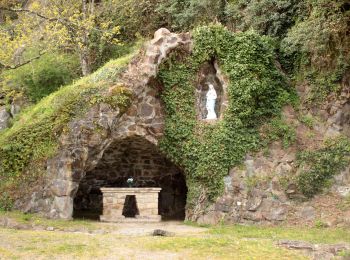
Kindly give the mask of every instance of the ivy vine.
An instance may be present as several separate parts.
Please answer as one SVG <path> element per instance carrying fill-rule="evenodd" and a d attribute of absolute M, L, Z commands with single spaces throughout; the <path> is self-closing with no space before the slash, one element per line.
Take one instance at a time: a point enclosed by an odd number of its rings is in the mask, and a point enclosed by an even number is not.
<path fill-rule="evenodd" d="M 166 110 L 165 133 L 160 145 L 162 150 L 176 163 L 184 169 L 186 176 L 188 188 L 188 209 L 194 208 L 199 202 L 200 195 L 205 192 L 207 202 L 212 202 L 222 193 L 224 186 L 223 179 L 231 168 L 241 163 L 248 152 L 258 149 L 261 145 L 258 128 L 265 120 L 280 113 L 282 106 L 287 103 L 290 97 L 290 90 L 285 83 L 284 78 L 275 65 L 275 54 L 273 46 L 268 37 L 259 35 L 255 32 L 233 33 L 219 25 L 211 25 L 197 28 L 193 33 L 194 44 L 191 54 L 180 49 L 172 53 L 169 58 L 161 66 L 158 78 L 164 85 L 162 96 Z M 194 75 L 198 73 L 201 65 L 214 59 L 217 61 L 222 71 L 229 79 L 228 92 L 229 105 L 224 114 L 223 119 L 212 125 L 197 119 Z"/>

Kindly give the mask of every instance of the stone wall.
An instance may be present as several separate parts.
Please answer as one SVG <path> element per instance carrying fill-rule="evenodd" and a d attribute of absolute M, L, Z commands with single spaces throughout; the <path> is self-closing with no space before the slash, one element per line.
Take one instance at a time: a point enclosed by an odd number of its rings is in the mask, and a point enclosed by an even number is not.
<path fill-rule="evenodd" d="M 8 127 L 9 123 L 9 121 L 11 117 L 10 113 L 8 112 L 5 106 L 1 107 L 0 108 L 0 131 Z"/>
<path fill-rule="evenodd" d="M 273 152 L 280 152 L 279 156 L 267 158 L 261 155 L 254 157 L 247 157 L 243 168 L 235 168 L 231 170 L 229 175 L 225 179 L 225 190 L 224 195 L 217 199 L 216 203 L 209 208 L 206 213 L 198 219 L 198 222 L 204 224 L 217 224 L 222 221 L 226 223 L 242 223 L 247 224 L 260 223 L 277 224 L 282 223 L 294 225 L 309 226 L 313 226 L 319 223 L 329 226 L 335 226 L 339 227 L 350 226 L 350 209 L 345 202 L 350 193 L 350 173 L 349 168 L 336 177 L 333 187 L 327 193 L 318 195 L 311 199 L 306 199 L 297 193 L 293 184 L 286 188 L 282 186 L 279 177 L 287 175 L 293 175 L 294 153 L 283 152 L 284 150 L 276 143 Z"/>
<path fill-rule="evenodd" d="M 10 125 L 10 120 L 16 116 L 26 105 L 27 101 L 21 96 L 17 97 L 10 102 L 12 103 L 8 105 L 4 105 L 6 104 L 5 99 L 5 94 L 1 93 L 1 88 L 0 91 L 0 131 L 5 129 L 9 127 Z"/>

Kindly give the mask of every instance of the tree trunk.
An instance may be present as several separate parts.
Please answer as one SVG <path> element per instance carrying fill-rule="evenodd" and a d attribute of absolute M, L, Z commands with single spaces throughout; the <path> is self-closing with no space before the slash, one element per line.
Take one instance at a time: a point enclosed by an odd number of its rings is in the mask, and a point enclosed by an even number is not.
<path fill-rule="evenodd" d="M 86 30 L 85 32 L 84 30 L 82 44 L 83 46 L 81 47 L 79 55 L 80 55 L 80 63 L 82 71 L 83 76 L 89 75 L 91 72 L 91 67 L 89 55 L 88 38 Z M 87 5 L 87 0 L 82 0 L 82 8 L 83 20 L 84 22 L 87 18 L 88 13 L 87 15 L 88 10 Z"/>
<path fill-rule="evenodd" d="M 219 13 L 219 17 L 218 15 L 219 21 L 219 22 L 225 25 L 227 24 L 227 20 L 226 9 L 228 4 L 227 0 L 220 0 Z"/>
<path fill-rule="evenodd" d="M 91 66 L 89 56 L 89 51 L 84 48 L 83 49 L 80 53 L 80 63 L 83 76 L 86 76 L 90 74 L 91 72 Z"/>

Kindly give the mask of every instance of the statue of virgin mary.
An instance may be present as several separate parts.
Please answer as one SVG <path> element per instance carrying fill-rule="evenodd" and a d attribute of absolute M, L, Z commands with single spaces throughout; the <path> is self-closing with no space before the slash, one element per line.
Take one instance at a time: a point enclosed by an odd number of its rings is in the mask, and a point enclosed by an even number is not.
<path fill-rule="evenodd" d="M 215 105 L 217 97 L 217 94 L 215 90 L 213 85 L 211 84 L 209 84 L 209 89 L 206 95 L 206 103 L 207 115 L 206 119 L 217 119 L 217 116 L 215 112 Z"/>

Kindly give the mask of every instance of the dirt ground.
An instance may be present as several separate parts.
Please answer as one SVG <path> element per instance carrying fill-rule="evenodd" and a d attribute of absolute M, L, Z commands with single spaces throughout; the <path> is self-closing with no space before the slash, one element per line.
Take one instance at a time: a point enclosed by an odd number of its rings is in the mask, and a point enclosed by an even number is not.
<path fill-rule="evenodd" d="M 292 259 L 312 259 L 311 255 L 299 250 L 291 250 L 278 246 L 278 241 L 282 239 L 301 240 L 316 243 L 332 244 L 343 243 L 350 243 L 350 230 L 338 229 L 314 229 L 279 227 L 247 226 L 240 225 L 204 227 L 174 221 L 155 223 L 105 223 L 90 221 L 70 221 L 48 220 L 35 216 L 30 216 L 19 213 L 3 213 L 1 217 L 7 221 L 6 227 L 0 227 L 0 260 L 15 259 L 48 259 L 52 260 L 89 259 L 99 260 L 120 259 L 147 259 L 188 260 L 215 259 L 223 260 L 242 259 Z M 154 230 L 165 230 L 169 236 L 153 236 Z M 339 252 L 347 256 L 350 252 Z"/>

